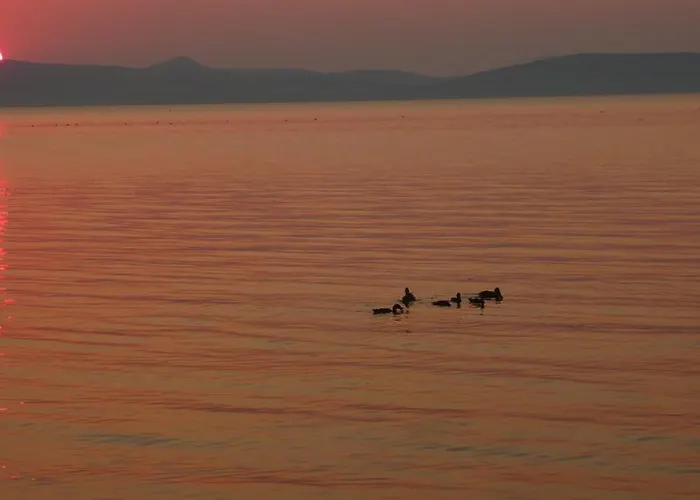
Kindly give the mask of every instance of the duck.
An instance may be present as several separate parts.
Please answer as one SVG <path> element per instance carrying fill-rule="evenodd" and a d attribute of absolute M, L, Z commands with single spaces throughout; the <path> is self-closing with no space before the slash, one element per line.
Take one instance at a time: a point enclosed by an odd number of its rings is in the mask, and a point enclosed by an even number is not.
<path fill-rule="evenodd" d="M 483 306 L 485 302 L 485 299 L 479 296 L 475 297 L 469 297 L 468 300 L 470 304 L 475 305 L 479 305 Z"/>
<path fill-rule="evenodd" d="M 451 307 L 452 303 L 450 301 L 446 300 L 438 300 L 432 302 L 432 305 L 442 307 Z"/>
<path fill-rule="evenodd" d="M 458 305 L 461 305 L 462 301 L 461 293 L 458 292 L 454 298 L 453 296 L 450 300 L 450 302 L 455 303 Z"/>
<path fill-rule="evenodd" d="M 405 306 L 409 306 L 409 304 L 416 301 L 417 300 L 415 296 L 410 290 L 407 286 L 405 290 L 404 296 L 402 297 L 401 301 Z"/>
<path fill-rule="evenodd" d="M 404 309 L 400 304 L 396 303 L 390 308 L 374 308 L 373 310 L 373 314 L 387 314 L 391 313 L 395 315 L 402 314 L 404 311 Z"/>
<path fill-rule="evenodd" d="M 478 296 L 485 300 L 492 300 L 501 301 L 503 300 L 503 296 L 500 291 L 501 290 L 497 287 L 493 290 L 484 290 L 479 292 Z"/>

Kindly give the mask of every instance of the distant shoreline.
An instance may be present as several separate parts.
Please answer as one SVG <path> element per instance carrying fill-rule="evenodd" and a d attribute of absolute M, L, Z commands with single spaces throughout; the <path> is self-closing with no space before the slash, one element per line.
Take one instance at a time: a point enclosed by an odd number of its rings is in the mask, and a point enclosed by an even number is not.
<path fill-rule="evenodd" d="M 395 70 L 370 70 L 329 73 L 292 69 L 257 70 L 208 68 L 190 59 L 181 57 L 143 68 L 133 68 L 114 66 L 50 64 L 6 60 L 0 63 L 0 108 L 193 105 L 254 104 L 294 104 L 395 101 L 440 101 L 458 99 L 550 98 L 659 95 L 686 95 L 700 93 L 700 53 L 661 53 L 657 54 L 582 54 L 542 59 L 465 76 L 436 77 Z"/>
<path fill-rule="evenodd" d="M 278 105 L 310 105 L 314 104 L 325 105 L 333 104 L 410 103 L 432 103 L 456 101 L 474 102 L 479 101 L 501 101 L 512 100 L 516 101 L 535 100 L 545 100 L 549 101 L 566 99 L 621 98 L 639 98 L 696 96 L 700 97 L 700 91 L 693 92 L 657 93 L 593 94 L 567 95 L 521 96 L 507 96 L 485 97 L 405 99 L 340 100 L 281 101 L 246 101 L 211 103 L 179 103 L 157 104 L 144 103 L 134 104 L 63 104 L 59 105 L 49 104 L 25 105 L 0 105 L 0 110 L 39 110 L 53 108 L 80 109 L 101 108 L 141 108 L 154 107 L 163 108 L 170 107 L 174 108 L 208 106 L 255 106 Z"/>

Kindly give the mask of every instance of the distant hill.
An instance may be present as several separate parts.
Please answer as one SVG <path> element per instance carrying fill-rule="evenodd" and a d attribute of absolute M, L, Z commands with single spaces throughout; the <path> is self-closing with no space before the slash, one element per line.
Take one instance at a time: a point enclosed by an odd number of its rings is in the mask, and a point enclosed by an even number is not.
<path fill-rule="evenodd" d="M 179 56 L 153 65 L 146 68 L 147 70 L 154 71 L 177 72 L 197 71 L 206 69 L 207 67 L 196 61 L 190 58 L 182 56 Z"/>
<path fill-rule="evenodd" d="M 531 62 L 483 72 L 469 76 L 454 78 L 433 87 L 437 94 L 476 97 L 505 96 L 544 96 L 685 93 L 700 92 L 700 53 L 662 53 L 658 54 L 582 54 L 543 59 Z"/>
<path fill-rule="evenodd" d="M 543 59 L 466 76 L 450 77 L 431 77 L 408 72 L 387 70 L 367 70 L 327 73 L 297 69 L 233 69 L 211 68 L 185 57 L 179 57 L 143 68 L 91 65 L 47 64 L 7 60 L 0 63 L 0 106 L 187 104 L 246 102 L 277 102 L 463 98 L 678 93 L 700 92 L 700 53 L 661 53 L 657 54 L 582 54 Z"/>

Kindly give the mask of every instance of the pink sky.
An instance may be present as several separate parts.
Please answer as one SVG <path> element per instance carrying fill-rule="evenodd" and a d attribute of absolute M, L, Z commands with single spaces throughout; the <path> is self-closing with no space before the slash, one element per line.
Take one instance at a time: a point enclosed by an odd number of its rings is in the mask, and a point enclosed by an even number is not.
<path fill-rule="evenodd" d="M 436 74 L 460 74 L 545 56 L 594 51 L 700 51 L 700 0 L 0 0 L 0 49 L 7 58 L 53 62 L 120 64 L 142 66 L 177 55 L 187 55 L 209 65 L 227 67 L 299 67 L 322 70 L 369 68 L 396 68 Z"/>

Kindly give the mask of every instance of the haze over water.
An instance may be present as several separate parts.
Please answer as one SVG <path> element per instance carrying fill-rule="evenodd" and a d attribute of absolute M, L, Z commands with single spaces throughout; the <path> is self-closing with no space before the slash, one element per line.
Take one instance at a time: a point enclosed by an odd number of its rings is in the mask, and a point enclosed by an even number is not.
<path fill-rule="evenodd" d="M 694 96 L 362 104 L 3 110 L 0 120 L 0 495 L 3 499 L 309 499 L 688 499 L 700 497 L 700 284 L 700 98 Z M 506 299 L 484 309 L 430 307 L 430 300 L 499 286 Z M 402 316 L 373 316 L 370 308 L 391 306 L 407 285 L 423 300 Z"/>

